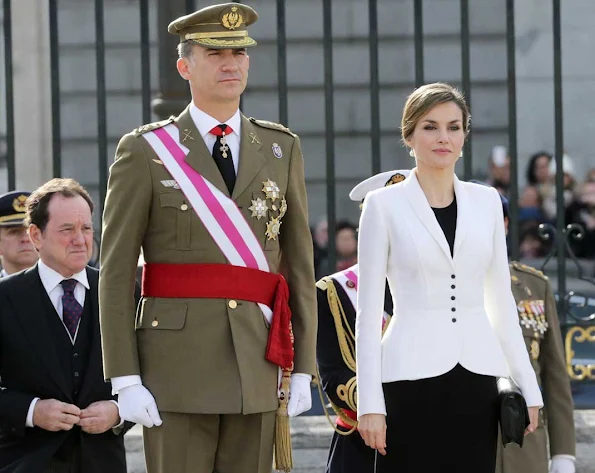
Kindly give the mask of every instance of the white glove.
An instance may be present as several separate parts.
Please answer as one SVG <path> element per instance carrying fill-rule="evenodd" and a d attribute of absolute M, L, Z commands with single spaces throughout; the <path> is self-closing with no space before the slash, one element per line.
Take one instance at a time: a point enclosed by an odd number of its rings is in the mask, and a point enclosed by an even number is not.
<path fill-rule="evenodd" d="M 551 460 L 550 465 L 549 473 L 575 473 L 576 469 L 575 468 L 575 464 L 574 460 L 564 456 L 555 455 Z"/>
<path fill-rule="evenodd" d="M 135 384 L 121 389 L 118 393 L 118 401 L 120 416 L 123 419 L 150 428 L 154 426 L 160 426 L 162 423 L 155 400 L 151 393 L 141 384 Z"/>
<path fill-rule="evenodd" d="M 295 417 L 307 411 L 312 408 L 311 389 L 310 384 L 312 379 L 311 375 L 300 373 L 291 374 L 290 391 L 290 395 L 288 405 L 288 413 L 289 417 Z"/>

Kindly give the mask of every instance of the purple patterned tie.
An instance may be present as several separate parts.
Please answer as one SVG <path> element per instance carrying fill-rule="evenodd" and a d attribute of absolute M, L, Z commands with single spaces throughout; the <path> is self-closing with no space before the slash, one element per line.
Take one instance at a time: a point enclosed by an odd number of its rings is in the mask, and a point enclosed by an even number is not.
<path fill-rule="evenodd" d="M 78 325 L 84 308 L 79 304 L 74 295 L 74 290 L 78 281 L 74 279 L 66 279 L 61 282 L 64 292 L 62 297 L 63 315 L 63 320 L 64 324 L 73 338 L 75 337 Z"/>

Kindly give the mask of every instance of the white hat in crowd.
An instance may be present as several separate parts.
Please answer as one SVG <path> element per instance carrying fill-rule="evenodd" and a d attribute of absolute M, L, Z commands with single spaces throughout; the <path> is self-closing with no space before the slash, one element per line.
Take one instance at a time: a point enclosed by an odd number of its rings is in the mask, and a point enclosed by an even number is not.
<path fill-rule="evenodd" d="M 564 153 L 562 159 L 562 165 L 563 173 L 571 176 L 576 179 L 574 163 L 572 159 L 568 154 Z M 557 167 L 556 168 L 556 163 L 555 159 L 550 159 L 549 170 L 551 175 L 555 175 Z"/>

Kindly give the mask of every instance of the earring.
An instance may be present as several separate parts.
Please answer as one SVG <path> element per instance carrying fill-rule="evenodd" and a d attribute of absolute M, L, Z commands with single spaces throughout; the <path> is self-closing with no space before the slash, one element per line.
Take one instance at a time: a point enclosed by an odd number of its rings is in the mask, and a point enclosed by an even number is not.
<path fill-rule="evenodd" d="M 463 151 L 461 150 L 459 157 L 462 158 L 463 156 Z"/>
<path fill-rule="evenodd" d="M 410 149 L 409 154 L 413 159 L 415 157 L 415 153 L 414 153 L 413 149 Z"/>

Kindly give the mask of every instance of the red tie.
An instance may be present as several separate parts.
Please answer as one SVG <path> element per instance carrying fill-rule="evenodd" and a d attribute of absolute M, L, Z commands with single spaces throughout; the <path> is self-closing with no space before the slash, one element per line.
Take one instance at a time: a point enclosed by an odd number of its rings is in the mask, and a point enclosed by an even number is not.
<path fill-rule="evenodd" d="M 216 136 L 223 136 L 224 133 L 227 136 L 233 133 L 233 129 L 228 125 L 224 124 L 217 126 L 210 130 L 210 133 Z"/>

